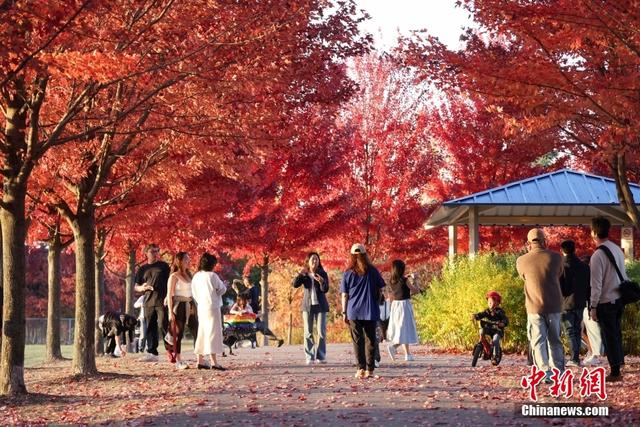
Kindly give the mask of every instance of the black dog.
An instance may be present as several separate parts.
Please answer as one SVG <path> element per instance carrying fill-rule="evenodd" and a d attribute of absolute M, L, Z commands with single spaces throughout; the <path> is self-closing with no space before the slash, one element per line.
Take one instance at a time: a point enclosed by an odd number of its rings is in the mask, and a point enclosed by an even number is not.
<path fill-rule="evenodd" d="M 235 326 L 225 323 L 223 331 L 223 343 L 228 347 L 230 351 L 230 355 L 233 355 L 233 347 L 239 342 L 245 340 L 249 340 L 252 344 L 252 348 L 256 348 L 255 347 L 257 343 L 256 334 L 256 330 L 255 326 L 247 327 L 241 327 Z"/>

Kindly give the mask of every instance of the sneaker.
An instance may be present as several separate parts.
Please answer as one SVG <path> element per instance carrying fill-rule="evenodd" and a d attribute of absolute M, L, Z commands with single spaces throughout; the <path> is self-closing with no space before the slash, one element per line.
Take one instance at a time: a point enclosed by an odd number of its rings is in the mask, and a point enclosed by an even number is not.
<path fill-rule="evenodd" d="M 545 376 L 544 379 L 544 383 L 547 384 L 552 384 L 553 382 L 551 378 L 551 374 L 552 375 L 550 371 L 548 371 Z"/>
<path fill-rule="evenodd" d="M 208 366 L 210 365 L 201 364 L 197 364 L 197 369 L 200 370 L 209 370 L 212 369 Z"/>
<path fill-rule="evenodd" d="M 573 360 L 568 360 L 566 364 L 567 367 L 580 367 L 580 363 L 579 361 L 577 362 Z"/>
<path fill-rule="evenodd" d="M 366 370 L 364 372 L 363 378 L 367 379 L 368 378 L 372 378 L 374 376 L 372 371 Z"/>
<path fill-rule="evenodd" d="M 600 365 L 601 363 L 599 356 L 595 355 L 590 355 L 583 360 L 582 364 L 585 366 L 587 366 Z"/>
<path fill-rule="evenodd" d="M 156 362 L 157 360 L 157 356 L 150 353 L 145 353 L 140 359 L 141 361 L 146 362 Z"/>
<path fill-rule="evenodd" d="M 282 346 L 284 344 L 284 340 L 283 339 L 279 339 L 278 342 L 277 348 L 278 346 L 278 348 Z"/>
<path fill-rule="evenodd" d="M 213 365 L 209 368 L 213 370 L 225 371 L 228 369 L 226 368 L 225 368 L 219 365 Z"/>
<path fill-rule="evenodd" d="M 375 362 L 374 360 L 374 364 L 375 368 L 379 368 L 380 364 L 380 362 L 376 360 Z"/>
<path fill-rule="evenodd" d="M 174 353 L 167 351 L 166 353 L 169 363 L 176 363 L 176 361 Z"/>
<path fill-rule="evenodd" d="M 307 359 L 305 363 L 307 364 L 305 365 L 310 365 L 314 363 L 314 360 L 312 359 Z"/>
<path fill-rule="evenodd" d="M 325 364 L 327 363 L 326 359 L 318 359 L 317 362 L 319 364 Z"/>
<path fill-rule="evenodd" d="M 395 357 L 397 353 L 397 351 L 396 347 L 392 344 L 388 344 L 387 347 L 388 352 L 390 357 L 392 361 L 395 361 Z"/>
<path fill-rule="evenodd" d="M 412 354 L 409 354 L 405 355 L 405 361 L 414 361 L 414 356 Z"/>
<path fill-rule="evenodd" d="M 364 369 L 360 369 L 356 372 L 355 377 L 359 379 L 364 378 L 365 374 L 365 370 Z"/>
<path fill-rule="evenodd" d="M 185 362 L 181 361 L 176 363 L 176 368 L 180 370 L 188 369 L 189 367 L 189 365 Z"/>

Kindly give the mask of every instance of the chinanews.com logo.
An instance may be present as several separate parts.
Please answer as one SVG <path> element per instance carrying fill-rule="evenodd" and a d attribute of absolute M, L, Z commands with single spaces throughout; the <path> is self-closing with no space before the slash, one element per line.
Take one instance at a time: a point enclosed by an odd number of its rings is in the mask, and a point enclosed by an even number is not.
<path fill-rule="evenodd" d="M 565 403 L 559 402 L 544 404 L 537 403 L 539 398 L 537 387 L 542 383 L 546 376 L 545 372 L 532 365 L 530 374 L 522 377 L 520 383 L 521 387 L 528 392 L 529 400 L 535 403 L 526 403 L 516 408 L 516 412 L 525 417 L 598 417 L 609 416 L 610 411 L 608 406 L 602 406 L 577 403 Z M 591 369 L 583 368 L 579 378 L 577 390 L 574 390 L 574 375 L 572 371 L 566 370 L 562 373 L 554 367 L 550 378 L 549 396 L 557 399 L 561 398 L 568 399 L 575 395 L 583 399 L 593 396 L 604 402 L 607 398 L 605 370 L 602 366 Z"/>

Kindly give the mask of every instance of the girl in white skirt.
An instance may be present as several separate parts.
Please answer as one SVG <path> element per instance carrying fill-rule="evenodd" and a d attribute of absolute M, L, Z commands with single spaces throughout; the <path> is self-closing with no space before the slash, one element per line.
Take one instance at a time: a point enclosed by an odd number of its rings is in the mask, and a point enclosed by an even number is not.
<path fill-rule="evenodd" d="M 390 282 L 390 293 L 392 301 L 387 332 L 387 339 L 389 343 L 387 347 L 391 359 L 395 360 L 398 346 L 403 346 L 406 361 L 410 361 L 414 360 L 413 356 L 410 352 L 409 348 L 409 344 L 418 344 L 418 339 L 413 309 L 410 299 L 412 293 L 416 293 L 420 290 L 409 283 L 405 275 L 405 263 L 399 259 L 392 262 L 392 274 Z"/>

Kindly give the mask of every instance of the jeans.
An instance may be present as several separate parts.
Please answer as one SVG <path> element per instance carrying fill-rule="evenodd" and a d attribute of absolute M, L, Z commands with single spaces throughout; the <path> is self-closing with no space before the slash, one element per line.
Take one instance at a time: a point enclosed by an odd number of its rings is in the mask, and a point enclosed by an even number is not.
<path fill-rule="evenodd" d="M 373 320 L 349 320 L 349 323 L 358 369 L 365 369 L 371 372 L 373 372 L 375 368 L 375 350 L 376 340 L 376 326 L 377 322 Z"/>
<path fill-rule="evenodd" d="M 599 322 L 594 321 L 589 318 L 589 311 L 586 306 L 583 313 L 583 320 L 590 345 L 591 349 L 591 354 L 594 356 L 602 356 L 605 352 L 603 344 L 601 329 Z"/>
<path fill-rule="evenodd" d="M 495 332 L 495 330 L 483 328 L 479 328 L 479 334 L 481 337 L 485 335 L 488 335 L 492 337 L 492 344 L 495 349 L 501 349 L 501 338 L 502 338 L 500 334 Z"/>
<path fill-rule="evenodd" d="M 147 352 L 155 355 L 159 355 L 157 350 L 160 336 L 164 337 L 166 331 L 163 330 L 162 335 L 159 335 L 158 329 L 165 324 L 165 311 L 163 306 L 145 306 L 145 317 L 147 321 Z"/>
<path fill-rule="evenodd" d="M 302 311 L 303 318 L 305 351 L 306 360 L 326 360 L 326 312 L 321 312 L 318 305 L 312 305 L 310 311 Z M 314 327 L 318 336 L 318 342 L 314 344 L 314 335 L 313 337 Z"/>
<path fill-rule="evenodd" d="M 580 348 L 582 339 L 581 334 L 581 327 L 582 323 L 583 309 L 571 309 L 562 313 L 562 324 L 567 335 L 569 343 L 570 355 L 572 361 L 579 363 Z"/>
<path fill-rule="evenodd" d="M 139 320 L 140 323 L 139 330 L 140 331 L 139 338 L 136 348 L 136 352 L 144 352 L 145 348 L 146 348 L 147 336 L 147 323 L 144 317 L 140 317 Z"/>
<path fill-rule="evenodd" d="M 527 314 L 527 330 L 528 336 L 532 349 L 533 359 L 536 366 L 551 376 L 551 367 L 556 367 L 560 372 L 564 371 L 564 352 L 560 336 L 561 313 L 553 313 L 549 314 Z"/>
<path fill-rule="evenodd" d="M 624 364 L 624 354 L 622 344 L 621 320 L 624 310 L 624 306 L 618 299 L 616 302 L 600 304 L 597 307 L 597 312 L 598 322 L 601 326 L 604 345 L 612 375 L 618 375 L 620 372 L 620 366 Z"/>

